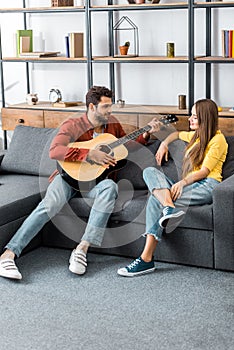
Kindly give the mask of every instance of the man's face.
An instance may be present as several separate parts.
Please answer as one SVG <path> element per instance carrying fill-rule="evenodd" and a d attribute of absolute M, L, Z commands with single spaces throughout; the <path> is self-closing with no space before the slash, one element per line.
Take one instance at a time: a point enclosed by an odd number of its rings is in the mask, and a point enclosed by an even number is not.
<path fill-rule="evenodd" d="M 100 102 L 99 101 L 98 105 L 94 106 L 94 117 L 96 121 L 100 124 L 105 124 L 108 120 L 109 117 L 111 113 L 112 107 L 112 102 L 111 98 L 103 96 L 102 95 Z"/>

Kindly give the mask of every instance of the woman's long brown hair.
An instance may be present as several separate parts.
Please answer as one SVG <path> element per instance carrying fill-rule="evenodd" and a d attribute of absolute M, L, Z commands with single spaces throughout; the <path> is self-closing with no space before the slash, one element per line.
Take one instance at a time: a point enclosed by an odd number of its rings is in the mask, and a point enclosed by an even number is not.
<path fill-rule="evenodd" d="M 201 164 L 204 158 L 204 153 L 207 145 L 212 138 L 216 134 L 218 127 L 218 110 L 217 106 L 215 102 L 209 99 L 203 99 L 196 102 L 195 104 L 199 127 L 195 132 L 194 135 L 189 143 L 186 148 L 182 171 L 182 178 L 184 178 L 188 173 Z M 190 147 L 192 147 L 188 153 L 186 153 Z M 194 146 L 194 144 L 197 139 L 199 140 Z"/>

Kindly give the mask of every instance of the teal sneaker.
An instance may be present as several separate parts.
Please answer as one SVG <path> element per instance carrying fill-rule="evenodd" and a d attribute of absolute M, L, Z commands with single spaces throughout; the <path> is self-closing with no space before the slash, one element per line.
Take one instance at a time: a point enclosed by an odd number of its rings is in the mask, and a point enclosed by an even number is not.
<path fill-rule="evenodd" d="M 149 273 L 154 271 L 155 269 L 154 263 L 153 259 L 151 262 L 146 262 L 140 257 L 136 259 L 131 263 L 127 266 L 123 268 L 118 269 L 117 273 L 122 276 L 128 277 L 132 277 L 138 275 Z"/>
<path fill-rule="evenodd" d="M 185 212 L 177 208 L 166 206 L 163 210 L 163 215 L 160 219 L 159 221 L 159 225 L 164 229 L 165 229 L 166 233 L 170 233 L 171 232 L 179 225 L 183 218 L 185 214 Z"/>

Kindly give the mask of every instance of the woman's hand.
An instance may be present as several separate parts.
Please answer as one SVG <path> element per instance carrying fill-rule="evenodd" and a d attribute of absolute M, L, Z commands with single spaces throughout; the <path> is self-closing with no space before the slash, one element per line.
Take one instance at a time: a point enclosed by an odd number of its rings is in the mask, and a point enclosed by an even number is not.
<path fill-rule="evenodd" d="M 172 199 L 174 201 L 179 198 L 181 197 L 183 190 L 183 186 L 184 188 L 185 184 L 184 180 L 182 180 L 178 182 L 174 184 L 173 184 L 170 190 Z"/>
<path fill-rule="evenodd" d="M 168 149 L 167 145 L 163 142 L 162 141 L 155 155 L 155 160 L 156 158 L 157 165 L 161 166 L 161 163 L 164 157 L 165 157 L 165 161 L 168 161 Z"/>

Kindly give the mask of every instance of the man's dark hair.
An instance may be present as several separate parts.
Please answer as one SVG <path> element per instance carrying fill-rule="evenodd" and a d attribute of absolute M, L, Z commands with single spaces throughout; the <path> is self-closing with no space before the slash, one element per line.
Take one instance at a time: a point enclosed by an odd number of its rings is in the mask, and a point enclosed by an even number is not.
<path fill-rule="evenodd" d="M 102 86 L 94 86 L 90 88 L 86 95 L 86 106 L 88 109 L 89 104 L 92 103 L 95 105 L 97 105 L 100 101 L 102 96 L 108 97 L 111 98 L 114 96 L 113 92 L 107 88 Z"/>

